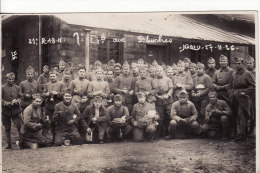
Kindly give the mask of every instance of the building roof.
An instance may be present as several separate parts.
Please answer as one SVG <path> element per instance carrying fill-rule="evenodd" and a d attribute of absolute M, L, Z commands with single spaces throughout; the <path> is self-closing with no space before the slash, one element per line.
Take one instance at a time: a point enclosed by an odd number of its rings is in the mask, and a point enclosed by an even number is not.
<path fill-rule="evenodd" d="M 214 26 L 203 23 L 180 14 L 176 14 L 168 12 L 162 13 L 88 13 L 66 14 L 56 14 L 54 15 L 69 24 L 81 25 L 88 27 L 105 28 L 114 30 L 118 30 L 141 33 L 159 35 L 180 38 L 192 39 L 210 41 L 229 43 L 244 44 L 255 44 L 255 39 L 238 33 L 230 32 L 226 31 Z"/>

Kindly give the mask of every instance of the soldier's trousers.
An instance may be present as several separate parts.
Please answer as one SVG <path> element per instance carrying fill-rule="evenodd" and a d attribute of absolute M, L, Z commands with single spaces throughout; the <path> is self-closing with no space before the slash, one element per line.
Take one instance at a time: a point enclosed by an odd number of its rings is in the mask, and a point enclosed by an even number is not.
<path fill-rule="evenodd" d="M 168 129 L 171 118 L 170 119 L 171 115 L 171 111 L 172 103 L 164 105 L 156 105 L 156 110 L 159 114 L 160 116 L 160 120 L 158 120 L 159 125 L 158 126 L 158 133 L 160 137 L 162 137 L 168 135 Z"/>
<path fill-rule="evenodd" d="M 120 126 L 111 124 L 112 125 L 110 125 L 106 128 L 107 138 L 118 139 L 120 138 L 120 130 L 121 130 L 123 137 L 127 137 L 129 134 L 132 128 L 131 127 L 129 124 L 125 124 L 124 126 Z"/>
<path fill-rule="evenodd" d="M 51 146 L 52 142 L 52 140 L 42 135 L 42 131 L 41 130 L 37 132 L 29 131 L 27 130 L 22 134 L 21 135 L 19 143 L 20 148 L 24 148 L 28 147 L 26 143 L 30 142 L 33 143 L 38 143 L 39 147 L 47 147 Z"/>
<path fill-rule="evenodd" d="M 238 110 L 237 114 L 238 112 L 237 117 L 238 115 L 237 120 L 237 134 L 240 135 L 245 136 L 245 135 L 247 131 L 247 124 L 249 117 L 249 116 L 242 106 L 240 105 L 238 105 Z"/>
<path fill-rule="evenodd" d="M 2 114 L 2 122 L 4 126 L 5 130 L 6 141 L 8 145 L 11 145 L 11 122 L 12 120 L 14 124 L 17 129 L 17 130 L 20 136 L 20 132 L 22 125 L 22 121 L 21 114 L 13 115 L 10 116 L 5 114 Z"/>
<path fill-rule="evenodd" d="M 147 131 L 147 126 L 142 126 L 144 127 L 138 126 L 136 127 L 134 127 L 133 130 L 133 137 L 134 141 L 140 142 L 144 140 L 146 138 L 151 138 L 155 135 L 156 131 L 157 130 L 151 130 Z"/>
<path fill-rule="evenodd" d="M 178 138 L 178 136 L 186 135 L 184 136 L 187 137 L 187 135 L 191 135 L 191 134 L 195 135 L 199 135 L 201 131 L 200 125 L 196 122 L 198 121 L 194 121 L 188 124 L 178 122 L 174 120 L 172 120 L 170 121 L 169 132 L 172 138 Z"/>
<path fill-rule="evenodd" d="M 69 132 L 63 131 L 59 131 L 55 133 L 54 144 L 55 146 L 59 146 L 64 144 L 64 140 L 70 140 L 72 145 L 81 145 L 83 142 L 81 137 L 79 133 L 75 128 L 73 131 Z"/>

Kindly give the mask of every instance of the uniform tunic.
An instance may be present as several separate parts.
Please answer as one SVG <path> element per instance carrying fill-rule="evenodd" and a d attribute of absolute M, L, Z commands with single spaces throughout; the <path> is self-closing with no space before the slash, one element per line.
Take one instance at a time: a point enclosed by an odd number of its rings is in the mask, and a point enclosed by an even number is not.
<path fill-rule="evenodd" d="M 194 104 L 190 101 L 188 99 L 186 103 L 182 103 L 179 101 L 174 102 L 172 105 L 171 111 L 172 119 L 174 119 L 174 116 L 177 116 L 181 118 L 185 118 L 194 117 L 194 119 L 197 119 L 198 115 L 197 111 Z"/>
<path fill-rule="evenodd" d="M 98 95 L 94 92 L 100 92 L 103 94 L 99 95 L 101 94 L 97 94 L 100 96 L 104 97 L 102 98 L 107 98 L 109 96 L 110 92 L 109 86 L 108 82 L 107 82 L 103 80 L 93 80 L 95 81 L 91 81 L 89 84 L 88 89 L 88 95 L 90 98 L 94 98 L 94 97 Z"/>
<path fill-rule="evenodd" d="M 73 93 L 73 95 L 78 95 L 82 97 L 85 96 L 87 96 L 87 91 L 89 83 L 89 81 L 88 80 L 83 78 L 83 79 L 78 78 L 78 79 L 73 80 L 70 85 L 70 88 Z"/>
<path fill-rule="evenodd" d="M 205 74 L 209 75 L 211 77 L 211 79 L 216 71 L 216 69 L 214 68 L 207 68 L 209 69 L 205 70 Z"/>
<path fill-rule="evenodd" d="M 43 73 L 38 77 L 38 80 L 37 80 L 40 86 L 40 92 L 42 92 L 43 91 L 46 84 L 47 83 L 49 82 L 49 74 Z"/>
<path fill-rule="evenodd" d="M 144 77 L 146 78 L 141 78 L 136 81 L 135 86 L 135 92 L 136 96 L 139 92 L 149 92 L 149 95 L 147 96 L 147 100 L 149 103 L 157 101 L 156 100 L 155 95 L 156 95 L 158 91 L 157 86 L 153 79 L 152 78 Z"/>
<path fill-rule="evenodd" d="M 173 84 L 171 79 L 165 76 L 161 77 L 156 78 L 158 79 L 154 79 L 155 84 L 156 84 L 158 89 L 158 93 L 156 93 L 160 96 L 167 95 L 169 95 L 169 98 L 165 100 L 166 99 L 157 99 L 156 101 L 156 105 L 164 105 L 171 104 L 173 101 L 172 95 L 173 91 Z"/>
<path fill-rule="evenodd" d="M 32 95 L 40 92 L 40 88 L 39 84 L 36 80 L 32 80 L 31 82 L 27 80 L 23 81 L 22 81 L 19 86 L 20 88 L 21 93 L 22 97 L 22 99 L 21 106 L 25 108 L 26 107 L 30 105 L 32 103 Z M 31 96 L 30 98 L 25 97 L 26 94 L 30 94 Z"/>
<path fill-rule="evenodd" d="M 177 96 L 178 98 L 179 93 L 182 89 L 182 88 L 186 90 L 187 91 L 191 91 L 193 87 L 193 82 L 195 78 L 192 78 L 190 74 L 186 74 L 184 71 L 183 73 L 179 73 L 174 76 L 173 79 L 173 84 L 175 87 L 173 95 L 175 101 L 179 100 L 178 99 Z M 181 88 L 177 88 L 176 86 L 177 84 L 181 84 L 183 87 Z"/>
<path fill-rule="evenodd" d="M 194 80 L 194 87 L 195 87 L 200 84 L 201 84 L 206 88 L 199 93 L 201 93 L 199 101 L 200 100 L 202 100 L 208 98 L 207 93 L 208 95 L 208 93 L 212 87 L 212 81 L 210 77 L 209 75 L 208 77 L 208 75 L 204 73 L 205 74 L 199 75 L 197 75 Z"/>

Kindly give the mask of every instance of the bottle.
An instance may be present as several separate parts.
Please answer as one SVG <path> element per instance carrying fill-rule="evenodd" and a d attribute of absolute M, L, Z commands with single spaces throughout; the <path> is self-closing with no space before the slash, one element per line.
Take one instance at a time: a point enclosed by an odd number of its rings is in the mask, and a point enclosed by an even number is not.
<path fill-rule="evenodd" d="M 86 135 L 86 141 L 91 142 L 93 141 L 93 134 L 92 130 L 91 130 L 87 132 Z"/>

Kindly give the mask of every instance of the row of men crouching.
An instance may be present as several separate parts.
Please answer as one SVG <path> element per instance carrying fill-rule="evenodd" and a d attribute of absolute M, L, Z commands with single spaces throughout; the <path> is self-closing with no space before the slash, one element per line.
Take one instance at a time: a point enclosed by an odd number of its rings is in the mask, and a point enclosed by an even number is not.
<path fill-rule="evenodd" d="M 157 127 L 159 123 L 163 123 L 155 110 L 155 106 L 146 102 L 146 95 L 142 93 L 137 94 L 138 103 L 134 105 L 131 115 L 130 116 L 127 107 L 122 105 L 122 96 L 118 94 L 114 97 L 114 104 L 107 108 L 104 107 L 102 103 L 102 97 L 98 96 L 94 97 L 94 103 L 86 107 L 82 114 L 80 112 L 77 106 L 72 101 L 72 95 L 69 89 L 65 91 L 62 102 L 58 103 L 55 107 L 54 113 L 52 117 L 45 116 L 41 106 L 43 100 L 40 95 L 34 95 L 32 104 L 25 109 L 23 115 L 23 124 L 20 137 L 19 146 L 21 149 L 29 147 L 29 143 L 36 143 L 40 146 L 38 147 L 67 145 L 68 141 L 73 145 L 80 145 L 84 143 L 100 143 L 109 142 L 117 140 L 129 140 L 133 139 L 135 141 L 152 140 L 159 137 L 159 133 Z M 171 111 L 171 118 L 168 130 L 169 136 L 166 136 L 166 139 L 175 138 L 180 131 L 185 135 L 199 135 L 204 132 L 207 132 L 210 127 L 210 121 L 214 119 L 219 120 L 221 125 L 223 125 L 223 137 L 226 137 L 227 119 L 231 112 L 227 104 L 223 106 L 223 110 L 213 111 L 212 109 L 208 108 L 205 119 L 207 123 L 201 126 L 196 121 L 198 114 L 194 104 L 188 100 L 187 92 L 184 90 L 179 93 L 179 100 L 173 103 Z M 50 128 L 54 139 L 49 139 L 47 135 Z M 216 92 L 212 91 L 208 95 L 216 99 Z"/>

